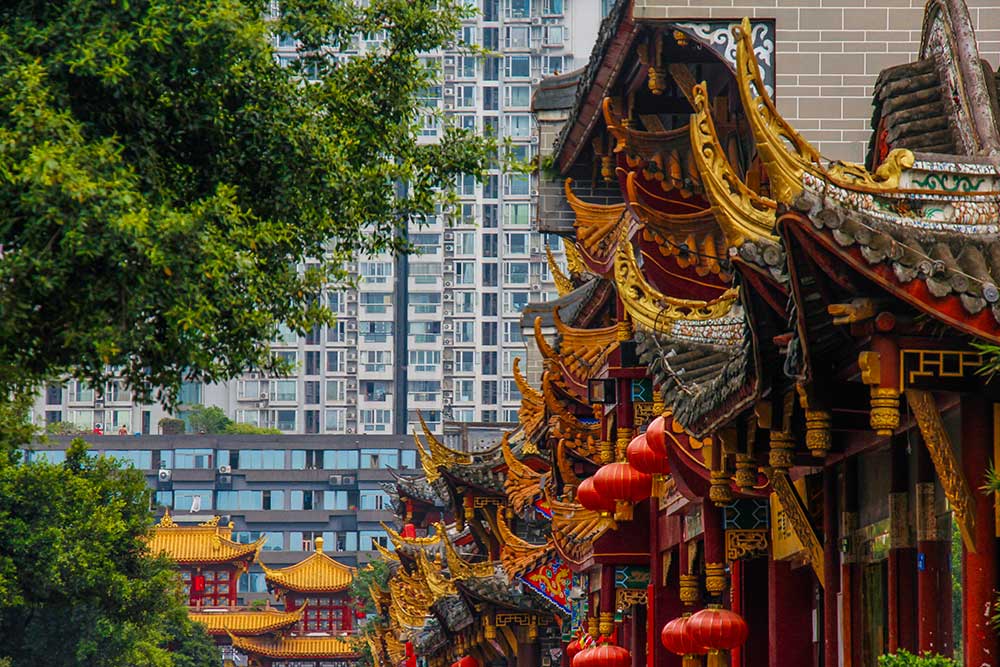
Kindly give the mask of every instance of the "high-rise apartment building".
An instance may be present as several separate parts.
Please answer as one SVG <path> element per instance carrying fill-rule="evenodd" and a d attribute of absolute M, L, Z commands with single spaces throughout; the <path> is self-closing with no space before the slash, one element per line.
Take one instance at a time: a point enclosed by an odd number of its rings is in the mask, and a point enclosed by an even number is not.
<path fill-rule="evenodd" d="M 219 386 L 186 385 L 177 414 L 183 418 L 185 405 L 219 405 L 231 419 L 300 434 L 345 433 L 407 433 L 417 423 L 417 410 L 436 432 L 444 420 L 463 422 L 514 422 L 521 397 L 511 377 L 512 358 L 524 355 L 519 313 L 526 304 L 556 295 L 546 260 L 544 237 L 533 230 L 537 195 L 534 176 L 496 170 L 480 184 L 470 175 L 457 180 L 458 207 L 427 225 L 409 227 L 409 237 L 420 253 L 406 257 L 380 256 L 361 258 L 350 268 L 361 278 L 358 290 L 328 293 L 328 303 L 338 316 L 337 325 L 300 336 L 285 331 L 272 343 L 275 353 L 297 364 L 294 376 L 276 378 L 250 374 Z M 483 56 L 457 50 L 426 55 L 441 71 L 440 84 L 427 91 L 423 103 L 441 115 L 427 114 L 423 129 L 424 141 L 437 141 L 445 121 L 510 140 L 516 158 L 527 161 L 536 156 L 538 141 L 530 108 L 533 92 L 543 77 L 584 65 L 605 9 L 601 0 L 477 0 L 478 16 L 464 23 L 458 39 L 496 54 Z M 159 406 L 138 405 L 127 391 L 112 382 L 103 395 L 76 381 L 50 387 L 39 396 L 34 414 L 39 421 L 70 421 L 88 430 L 98 423 L 107 431 L 157 433 L 159 420 L 167 415 Z M 276 57 L 284 63 L 297 57 L 295 40 L 275 37 Z M 344 58 L 379 46 L 384 35 L 360 37 Z M 560 252 L 558 238 L 552 237 L 553 251 Z"/>

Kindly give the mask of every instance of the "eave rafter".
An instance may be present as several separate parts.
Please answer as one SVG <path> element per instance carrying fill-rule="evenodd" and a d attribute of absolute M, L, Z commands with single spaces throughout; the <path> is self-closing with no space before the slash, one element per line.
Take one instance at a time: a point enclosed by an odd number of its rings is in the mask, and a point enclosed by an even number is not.
<path fill-rule="evenodd" d="M 555 499 L 546 494 L 548 504 L 552 513 L 552 529 L 553 543 L 565 557 L 574 562 L 582 562 L 592 550 L 593 544 L 599 537 L 609 530 L 617 530 L 617 525 L 612 516 L 586 509 L 575 503 Z"/>
<path fill-rule="evenodd" d="M 716 222 L 722 230 L 728 247 L 738 247 L 745 242 L 767 241 L 778 242 L 774 231 L 777 203 L 756 193 L 743 182 L 734 171 L 721 146 L 711 114 L 706 84 L 695 85 L 693 94 L 695 110 L 690 127 L 690 140 L 697 165 L 702 177 L 706 198 L 710 201 Z"/>
<path fill-rule="evenodd" d="M 545 421 L 545 403 L 542 394 L 531 386 L 521 372 L 520 367 L 520 357 L 515 357 L 513 361 L 513 374 L 515 382 L 522 396 L 518 417 L 522 428 L 526 444 L 531 442 L 531 448 L 537 449 L 531 441 Z"/>
<path fill-rule="evenodd" d="M 574 288 L 573 282 L 569 275 L 565 274 L 554 256 L 550 246 L 546 243 L 545 247 L 547 260 L 548 265 L 559 296 L 561 297 L 570 293 Z"/>
<path fill-rule="evenodd" d="M 716 319 L 728 314 L 738 297 L 738 292 L 735 288 L 728 290 L 715 299 L 708 301 L 674 298 L 660 292 L 647 282 L 643 273 L 639 266 L 631 243 L 623 240 L 619 245 L 615 265 L 615 276 L 619 295 L 628 313 L 636 323 L 650 330 L 667 333 L 674 323 L 680 320 L 696 320 L 700 321 Z"/>
<path fill-rule="evenodd" d="M 551 540 L 543 544 L 538 545 L 532 544 L 514 534 L 508 525 L 502 512 L 498 512 L 496 522 L 497 533 L 502 543 L 500 557 L 501 565 L 508 578 L 512 579 L 534 568 L 551 555 L 553 548 Z"/>
<path fill-rule="evenodd" d="M 610 270 L 618 237 L 617 233 L 626 216 L 626 207 L 624 203 L 606 205 L 589 203 L 580 199 L 572 190 L 572 179 L 567 178 L 564 187 L 567 201 L 575 214 L 576 243 L 587 265 L 595 274 L 606 275 Z"/>
<path fill-rule="evenodd" d="M 502 441 L 502 450 L 507 469 L 504 485 L 511 507 L 516 513 L 523 513 L 541 494 L 548 474 L 536 471 L 518 459 L 509 448 L 507 434 L 505 434 Z"/>

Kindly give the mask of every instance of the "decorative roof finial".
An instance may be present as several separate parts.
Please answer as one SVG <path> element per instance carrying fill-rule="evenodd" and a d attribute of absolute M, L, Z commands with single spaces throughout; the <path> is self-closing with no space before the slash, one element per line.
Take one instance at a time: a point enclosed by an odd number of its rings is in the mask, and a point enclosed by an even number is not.
<path fill-rule="evenodd" d="M 323 553 L 324 541 L 323 537 L 316 537 L 315 540 L 315 551 L 319 553 Z"/>

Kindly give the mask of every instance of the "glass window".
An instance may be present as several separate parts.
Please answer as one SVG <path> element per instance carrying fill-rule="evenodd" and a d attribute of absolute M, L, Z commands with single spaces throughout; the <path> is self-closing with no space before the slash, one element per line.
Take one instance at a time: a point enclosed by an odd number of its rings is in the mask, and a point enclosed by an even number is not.
<path fill-rule="evenodd" d="M 507 78 L 530 78 L 530 56 L 526 55 L 509 55 L 505 57 L 505 74 Z"/>
<path fill-rule="evenodd" d="M 74 388 L 73 399 L 76 402 L 92 402 L 94 399 L 94 390 L 85 381 L 75 381 L 73 384 Z"/>
<path fill-rule="evenodd" d="M 528 255 L 530 251 L 529 240 L 530 237 L 528 233 L 505 233 L 505 253 L 508 255 Z"/>
<path fill-rule="evenodd" d="M 368 343 L 379 342 L 387 342 L 392 333 L 392 322 L 373 322 L 369 321 L 360 323 L 361 334 L 363 341 Z M 411 269 L 415 268 L 416 265 L 412 265 Z M 441 275 L 439 270 L 438 275 Z"/>
<path fill-rule="evenodd" d="M 173 508 L 173 491 L 156 491 L 154 495 L 154 502 L 155 506 L 160 507 Z"/>
<path fill-rule="evenodd" d="M 398 468 L 398 450 L 392 449 L 361 449 L 361 468 L 367 469 L 386 468 Z"/>
<path fill-rule="evenodd" d="M 393 266 L 391 262 L 362 261 L 359 266 L 359 271 L 363 282 L 370 284 L 383 284 L 388 282 L 392 275 Z"/>
<path fill-rule="evenodd" d="M 326 354 L 327 358 L 327 364 L 326 373 L 342 373 L 344 369 L 344 360 L 345 356 L 343 351 L 339 350 L 328 350 Z"/>
<path fill-rule="evenodd" d="M 441 331 L 441 322 L 410 322 L 408 326 L 410 335 L 414 337 L 414 342 L 419 343 L 436 343 L 439 339 Z"/>
<path fill-rule="evenodd" d="M 484 111 L 498 111 L 500 103 L 499 94 L 499 89 L 495 86 L 484 86 L 483 91 L 483 102 L 482 106 Z M 491 61 L 496 59 L 490 59 Z"/>
<path fill-rule="evenodd" d="M 324 492 L 323 498 L 324 504 L 324 509 L 329 510 L 338 510 L 345 511 L 349 509 L 349 500 L 348 491 L 342 490 L 335 491 L 329 490 Z"/>
<path fill-rule="evenodd" d="M 472 402 L 475 400 L 474 387 L 474 380 L 455 380 L 455 400 L 458 402 Z"/>
<path fill-rule="evenodd" d="M 475 410 L 472 408 L 457 408 L 453 410 L 453 419 L 458 422 L 475 422 Z"/>
<path fill-rule="evenodd" d="M 272 401 L 293 402 L 297 400 L 297 380 L 275 380 L 270 383 L 270 397 Z"/>
<path fill-rule="evenodd" d="M 504 343 L 519 343 L 524 341 L 523 332 L 519 321 L 506 321 L 503 323 L 504 335 Z"/>
<path fill-rule="evenodd" d="M 435 372 L 439 369 L 441 361 L 441 352 L 436 350 L 409 350 L 409 363 L 413 371 L 418 372 Z"/>
<path fill-rule="evenodd" d="M 180 469 L 211 469 L 213 466 L 213 455 L 214 453 L 212 449 L 177 449 L 175 452 L 175 468 Z"/>
<path fill-rule="evenodd" d="M 391 351 L 385 350 L 367 350 L 362 353 L 361 360 L 363 367 L 366 372 L 378 373 L 387 371 L 392 362 L 392 355 Z"/>
<path fill-rule="evenodd" d="M 506 284 L 521 285 L 528 285 L 530 277 L 530 264 L 527 262 L 504 262 L 504 280 Z"/>
<path fill-rule="evenodd" d="M 526 108 L 530 107 L 531 93 L 531 87 L 527 85 L 511 85 L 505 87 L 505 107 Z M 529 132 L 530 130 L 530 122 L 529 124 Z M 527 136 L 525 135 L 517 135 L 520 136 Z"/>
<path fill-rule="evenodd" d="M 231 452 L 231 465 L 237 469 L 285 469 L 285 451 L 281 450 L 240 450 Z"/>
<path fill-rule="evenodd" d="M 455 372 L 473 372 L 474 368 L 474 363 L 475 353 L 471 350 L 457 350 L 455 353 Z"/>
<path fill-rule="evenodd" d="M 361 383 L 361 392 L 367 402 L 381 402 L 386 400 L 387 396 L 390 392 L 392 385 L 389 381 L 365 381 Z"/>
<path fill-rule="evenodd" d="M 476 297 L 476 292 L 468 291 L 459 291 L 455 293 L 455 312 L 458 314 L 471 314 L 475 313 Z"/>
<path fill-rule="evenodd" d="M 46 386 L 45 397 L 45 405 L 61 405 L 63 398 L 63 385 L 50 383 Z"/>
<path fill-rule="evenodd" d="M 179 511 L 187 512 L 204 511 L 213 509 L 212 502 L 212 490 L 207 489 L 203 490 L 174 489 L 174 508 Z"/>
<path fill-rule="evenodd" d="M 475 108 L 476 104 L 476 85 L 459 85 L 455 86 L 456 96 L 456 106 L 459 108 Z"/>
<path fill-rule="evenodd" d="M 440 234 L 434 233 L 409 233 L 408 240 L 418 254 L 437 254 L 440 250 L 440 244 L 441 238 Z"/>
<path fill-rule="evenodd" d="M 531 17 L 531 0 L 503 0 L 504 12 L 505 17 L 510 19 L 527 18 Z"/>
<path fill-rule="evenodd" d="M 361 425 L 365 432 L 384 432 L 391 426 L 391 411 L 386 409 L 367 409 L 365 410 L 360 410 Z"/>
<path fill-rule="evenodd" d="M 152 461 L 152 450 L 106 450 L 102 453 L 107 457 L 111 457 L 128 464 L 137 469 L 142 470 L 150 470 L 153 468 Z"/>
<path fill-rule="evenodd" d="M 325 422 L 324 427 L 327 432 L 343 432 L 346 428 L 346 408 L 325 409 Z"/>
<path fill-rule="evenodd" d="M 275 424 L 276 428 L 282 431 L 289 432 L 296 430 L 296 410 L 277 410 L 275 413 Z"/>
<path fill-rule="evenodd" d="M 326 469 L 343 470 L 353 470 L 359 468 L 359 452 L 356 450 L 334 450 L 334 451 L 324 451 L 323 467 Z"/>
<path fill-rule="evenodd" d="M 391 505 L 391 500 L 386 492 L 379 490 L 370 490 L 362 489 L 360 492 L 360 510 L 381 510 L 390 509 Z"/>
<path fill-rule="evenodd" d="M 504 315 L 520 313 L 529 301 L 529 292 L 517 292 L 509 291 L 504 293 Z"/>
<path fill-rule="evenodd" d="M 455 343 L 475 343 L 475 322 L 473 321 L 462 320 L 455 323 L 456 330 Z"/>
<path fill-rule="evenodd" d="M 483 295 L 481 314 L 484 316 L 496 316 L 498 309 L 498 296 L 494 293 L 487 293 Z"/>
<path fill-rule="evenodd" d="M 565 31 L 563 26 L 559 25 L 546 25 L 544 28 L 544 44 L 547 46 L 561 46 L 565 40 Z"/>
<path fill-rule="evenodd" d="M 325 393 L 327 402 L 341 402 L 345 400 L 346 392 L 346 380 L 326 380 L 326 391 Z"/>
<path fill-rule="evenodd" d="M 400 453 L 400 463 L 402 469 L 416 469 L 417 464 L 416 457 L 416 452 L 412 450 L 402 450 Z"/>
<path fill-rule="evenodd" d="M 509 203 L 504 205 L 504 224 L 515 226 L 529 226 L 531 214 L 530 204 L 526 203 Z"/>
<path fill-rule="evenodd" d="M 530 26 L 524 25 L 513 25 L 505 27 L 505 47 L 508 49 L 525 49 L 530 48 Z"/>
<path fill-rule="evenodd" d="M 185 405 L 196 405 L 202 403 L 202 384 L 197 382 L 183 382 L 178 397 L 179 403 Z"/>
<path fill-rule="evenodd" d="M 456 261 L 454 265 L 456 278 L 454 282 L 458 285 L 475 285 L 475 262 Z"/>
<path fill-rule="evenodd" d="M 371 314 L 388 312 L 388 308 L 392 302 L 392 294 L 388 292 L 361 292 L 359 296 L 359 300 L 361 307 L 365 313 Z"/>
<path fill-rule="evenodd" d="M 59 464 L 64 462 L 66 457 L 65 451 L 48 449 L 46 450 L 41 450 L 29 451 L 27 458 L 29 462 L 47 462 L 53 464 Z"/>
<path fill-rule="evenodd" d="M 238 592 L 243 593 L 262 593 L 267 592 L 267 588 L 266 584 L 265 575 L 262 571 L 255 571 L 252 570 L 239 577 Z"/>
<path fill-rule="evenodd" d="M 413 380 L 408 383 L 409 399 L 413 401 L 436 402 L 440 396 L 441 385 L 440 381 L 432 380 Z"/>
<path fill-rule="evenodd" d="M 504 188 L 505 194 L 517 196 L 526 195 L 530 195 L 530 176 L 527 174 L 504 174 Z"/>

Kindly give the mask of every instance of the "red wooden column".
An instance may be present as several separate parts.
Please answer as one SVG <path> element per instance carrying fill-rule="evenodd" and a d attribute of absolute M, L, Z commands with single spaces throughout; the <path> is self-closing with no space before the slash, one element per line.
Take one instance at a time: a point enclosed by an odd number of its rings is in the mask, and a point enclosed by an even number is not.
<path fill-rule="evenodd" d="M 723 509 L 706 497 L 703 503 L 704 551 L 707 578 L 706 587 L 710 594 L 718 595 L 724 592 L 717 587 L 724 586 L 725 548 L 724 542 Z M 716 577 L 721 577 L 722 581 L 712 581 Z"/>
<path fill-rule="evenodd" d="M 975 505 L 974 553 L 963 545 L 963 569 L 962 573 L 964 650 L 965 664 L 971 667 L 994 666 L 1000 657 L 1000 643 L 990 621 L 994 612 L 995 592 L 997 585 L 997 547 L 993 497 L 979 492 L 984 480 L 984 474 L 992 458 L 993 442 L 993 424 L 992 405 L 981 397 L 972 395 L 962 395 L 961 402 L 962 466 L 965 477 L 972 490 Z"/>
<path fill-rule="evenodd" d="M 602 564 L 601 569 L 600 613 L 599 620 L 599 634 L 610 637 L 614 629 L 615 603 L 616 605 L 615 594 L 614 566 L 606 564 Z"/>
<path fill-rule="evenodd" d="M 922 438 L 913 451 L 917 462 L 916 505 L 917 553 L 917 645 L 920 653 L 929 652 L 949 656 L 953 655 L 952 628 L 952 586 L 950 568 L 950 533 L 947 522 L 939 526 L 934 469 Z"/>
<path fill-rule="evenodd" d="M 824 550 L 823 625 L 824 665 L 835 666 L 839 664 L 838 599 L 840 588 L 840 562 L 838 526 L 839 513 L 837 503 L 837 470 L 827 465 L 823 472 L 823 528 Z"/>
<path fill-rule="evenodd" d="M 891 455 L 891 483 L 889 500 L 890 510 L 890 532 L 891 546 L 888 557 L 888 647 L 890 652 L 894 653 L 901 649 L 916 652 L 915 576 L 917 567 L 917 555 L 912 540 L 909 522 L 909 463 L 905 442 L 895 439 L 892 444 Z"/>
<path fill-rule="evenodd" d="M 812 601 L 814 580 L 810 567 L 800 567 L 793 570 L 789 562 L 770 560 L 768 576 L 769 650 L 769 667 L 809 667 L 814 661 L 812 634 Z"/>

